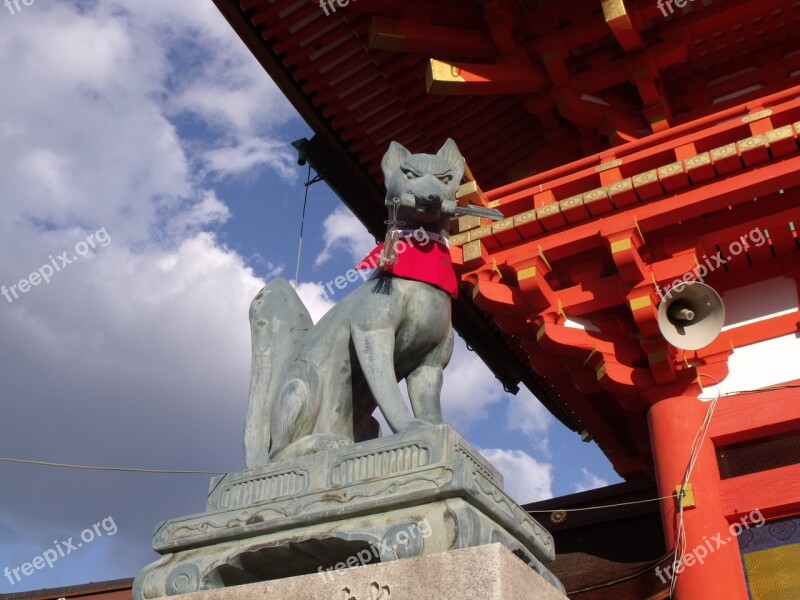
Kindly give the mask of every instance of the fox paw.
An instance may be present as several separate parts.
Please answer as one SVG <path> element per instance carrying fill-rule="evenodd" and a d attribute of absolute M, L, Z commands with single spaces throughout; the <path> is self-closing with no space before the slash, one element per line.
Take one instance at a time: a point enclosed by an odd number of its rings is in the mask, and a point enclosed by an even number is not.
<path fill-rule="evenodd" d="M 402 430 L 404 432 L 412 431 L 424 428 L 433 426 L 433 423 L 424 420 L 418 419 L 411 419 L 408 423 Z"/>

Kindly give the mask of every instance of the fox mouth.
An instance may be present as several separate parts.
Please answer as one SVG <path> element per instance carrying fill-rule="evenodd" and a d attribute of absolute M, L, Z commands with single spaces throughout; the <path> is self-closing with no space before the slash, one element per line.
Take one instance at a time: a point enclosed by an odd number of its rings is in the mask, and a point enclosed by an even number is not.
<path fill-rule="evenodd" d="M 427 199 L 415 197 L 415 201 L 416 211 L 425 214 L 429 215 L 441 212 L 441 199 Z"/>
<path fill-rule="evenodd" d="M 430 206 L 428 207 L 420 207 L 416 209 L 414 214 L 417 221 L 423 223 L 433 223 L 438 221 L 442 215 L 440 209 L 434 206 Z"/>
<path fill-rule="evenodd" d="M 438 196 L 428 197 L 421 197 L 409 192 L 405 192 L 400 195 L 400 205 L 414 211 L 415 217 L 426 222 L 433 221 L 441 217 L 442 212 L 442 199 Z"/>

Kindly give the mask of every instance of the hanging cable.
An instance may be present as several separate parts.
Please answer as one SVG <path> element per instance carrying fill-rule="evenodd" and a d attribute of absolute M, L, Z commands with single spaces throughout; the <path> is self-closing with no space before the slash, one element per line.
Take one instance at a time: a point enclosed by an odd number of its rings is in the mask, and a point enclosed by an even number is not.
<path fill-rule="evenodd" d="M 637 572 L 611 581 L 604 582 L 600 584 L 575 590 L 568 590 L 567 592 L 570 597 L 587 592 L 610 587 L 636 578 L 650 571 L 655 567 L 659 566 L 671 553 L 668 552 L 656 561 L 652 561 L 648 566 Z"/>
<path fill-rule="evenodd" d="M 42 461 L 7 458 L 0 457 L 0 462 L 4 462 L 75 469 L 120 472 L 156 473 L 159 474 L 195 474 L 216 475 L 225 474 L 225 472 L 219 471 L 191 470 L 174 470 L 116 467 L 92 466 Z M 657 501 L 673 497 L 667 496 L 635 501 L 590 507 L 566 509 L 529 510 L 525 512 L 534 513 L 571 512 L 611 508 Z"/>
<path fill-rule="evenodd" d="M 620 507 L 658 501 L 665 499 L 672 498 L 672 496 L 666 496 L 662 497 L 659 497 L 627 502 L 604 505 L 597 506 L 566 509 L 559 508 L 536 510 L 526 510 L 529 514 L 538 513 L 569 512 L 575 512 Z"/>
<path fill-rule="evenodd" d="M 721 397 L 743 394 L 748 394 L 787 389 L 800 388 L 800 384 L 784 384 L 765 387 L 753 390 L 735 391 L 719 393 L 720 382 L 709 375 L 700 373 L 717 383 L 717 395 L 710 403 L 700 429 L 694 439 L 690 455 L 690 459 L 681 489 L 684 491 L 696 462 L 717 403 Z M 94 466 L 0 457 L 0 462 L 84 470 L 168 474 L 191 474 L 220 475 L 226 473 L 222 471 L 190 470 L 176 470 Z M 574 512 L 612 508 L 658 501 L 675 497 L 671 495 L 641 500 L 589 507 L 566 509 L 555 508 L 549 509 L 529 510 L 528 513 Z M 682 531 L 682 519 L 679 524 Z M 681 509 L 678 516 L 682 516 Z"/>
<path fill-rule="evenodd" d="M 306 179 L 303 206 L 301 220 L 300 232 L 295 277 L 294 284 L 296 290 L 299 282 L 299 274 L 301 257 L 304 228 L 304 223 L 308 198 L 308 194 L 311 183 L 311 165 L 309 162 L 308 167 L 307 181 Z"/>
<path fill-rule="evenodd" d="M 20 459 L 6 458 L 0 457 L 0 462 L 25 464 L 84 470 L 148 473 L 167 474 L 194 474 L 217 475 L 225 474 L 225 472 L 219 471 L 189 470 L 173 470 L 153 469 L 135 468 L 115 467 L 91 466 L 42 461 Z"/>
<path fill-rule="evenodd" d="M 677 495 L 678 505 L 678 514 L 675 535 L 675 547 L 673 555 L 672 574 L 670 582 L 669 597 L 673 598 L 678 576 L 677 568 L 682 561 L 686 551 L 686 540 L 684 520 L 684 503 L 685 491 L 696 463 L 711 422 L 715 408 L 721 396 L 721 384 L 716 378 L 703 373 L 699 373 L 715 382 L 717 387 L 715 398 L 710 402 L 700 426 L 691 445 L 689 461 L 683 479 L 682 483 Z"/>
<path fill-rule="evenodd" d="M 722 397 L 737 395 L 752 394 L 762 393 L 766 392 L 800 388 L 800 384 L 778 384 L 764 387 L 751 390 L 747 390 L 727 392 L 719 395 Z M 710 378 L 707 374 L 706 376 Z"/>

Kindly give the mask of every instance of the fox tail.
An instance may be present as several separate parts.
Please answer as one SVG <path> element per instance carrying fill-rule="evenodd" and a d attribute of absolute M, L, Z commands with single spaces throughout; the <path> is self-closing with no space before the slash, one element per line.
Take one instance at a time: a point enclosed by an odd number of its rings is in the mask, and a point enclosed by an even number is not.
<path fill-rule="evenodd" d="M 251 329 L 252 349 L 251 379 L 244 435 L 244 450 L 245 464 L 248 469 L 263 466 L 269 462 L 270 446 L 270 422 L 273 415 L 273 409 L 286 365 L 293 354 L 297 343 L 313 325 L 310 315 L 295 291 L 286 279 L 278 278 L 268 283 L 255 297 L 251 304 L 249 313 Z"/>

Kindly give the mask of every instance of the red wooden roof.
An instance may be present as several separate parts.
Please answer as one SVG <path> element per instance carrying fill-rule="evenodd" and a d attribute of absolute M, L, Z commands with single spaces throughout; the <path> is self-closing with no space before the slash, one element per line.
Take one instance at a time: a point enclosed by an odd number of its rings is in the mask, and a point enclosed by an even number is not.
<path fill-rule="evenodd" d="M 7 594 L 0 594 L 0 598 L 4 600 L 78 600 L 86 598 L 93 600 L 131 600 L 132 592 L 133 578 L 127 578 L 62 587 Z"/>
<path fill-rule="evenodd" d="M 343 8 L 335 2 L 323 9 L 318 2 L 306 0 L 216 0 L 220 6 L 238 7 L 301 91 L 359 163 L 377 178 L 380 158 L 391 139 L 419 150 L 433 149 L 448 136 L 456 139 L 482 189 L 489 189 L 598 151 L 784 88 L 789 77 L 800 70 L 800 53 L 796 45 L 800 4 L 787 0 L 689 2 L 685 13 L 669 2 L 658 5 L 655 0 L 575 0 L 555 2 L 440 0 L 423 2 L 388 0 L 350 0 Z M 450 73 L 435 75 L 437 65 Z"/>
<path fill-rule="evenodd" d="M 543 207 L 531 199 L 532 186 L 553 195 L 551 182 L 569 180 L 558 193 L 588 194 L 584 184 L 596 178 L 602 187 L 614 168 L 630 178 L 632 165 L 617 166 L 612 159 L 639 151 L 642 169 L 660 168 L 674 141 L 697 124 L 708 127 L 701 151 L 714 148 L 717 141 L 709 115 L 741 114 L 738 108 L 753 100 L 783 95 L 800 80 L 800 54 L 795 41 L 800 27 L 800 3 L 796 0 L 695 0 L 679 10 L 672 0 L 581 0 L 559 1 L 507 0 L 431 0 L 426 2 L 391 0 L 342 0 L 321 6 L 317 0 L 214 0 L 226 18 L 315 132 L 308 154 L 328 183 L 377 236 L 383 231 L 384 212 L 379 161 L 390 140 L 397 140 L 416 152 L 436 150 L 447 136 L 456 140 L 479 186 L 510 215 Z M 481 308 L 464 292 L 454 306 L 454 326 L 510 390 L 521 380 L 565 424 L 576 431 L 589 430 L 625 478 L 648 469 L 649 449 L 644 412 L 629 412 L 609 394 L 578 398 L 570 382 L 538 374 L 531 366 L 531 356 L 483 300 Z M 584 209 L 583 203 L 564 220 L 567 227 Z"/>

